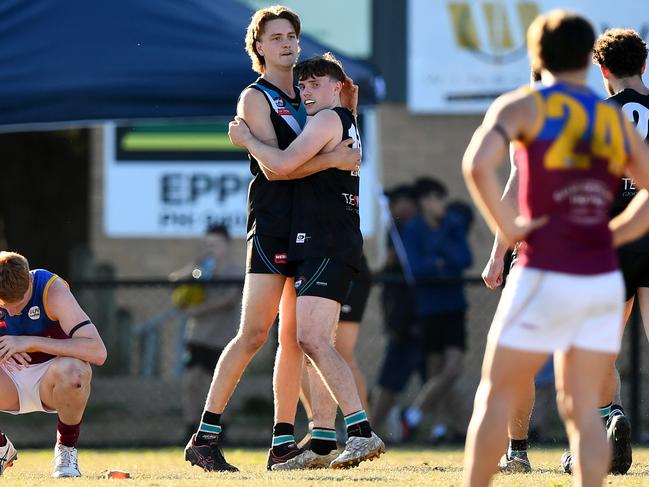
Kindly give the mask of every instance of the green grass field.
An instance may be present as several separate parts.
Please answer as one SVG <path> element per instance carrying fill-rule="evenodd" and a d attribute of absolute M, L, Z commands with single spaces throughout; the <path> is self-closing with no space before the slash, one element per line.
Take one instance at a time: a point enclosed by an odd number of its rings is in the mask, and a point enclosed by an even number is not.
<path fill-rule="evenodd" d="M 227 450 L 227 459 L 240 468 L 242 472 L 235 474 L 208 474 L 183 462 L 181 448 L 138 450 L 80 450 L 80 466 L 84 478 L 53 481 L 50 476 L 52 454 L 50 450 L 23 450 L 12 468 L 8 469 L 1 481 L 2 485 L 21 486 L 49 486 L 54 485 L 101 486 L 117 484 L 132 486 L 212 486 L 237 487 L 264 486 L 327 487 L 370 486 L 377 487 L 401 485 L 411 487 L 460 485 L 462 453 L 461 449 L 392 449 L 377 461 L 364 463 L 357 469 L 341 471 L 324 470 L 293 472 L 266 472 L 264 466 L 267 452 L 260 450 Z M 560 471 L 558 464 L 562 449 L 532 449 L 529 454 L 535 470 L 531 475 L 500 475 L 495 478 L 494 486 L 571 486 L 571 478 Z M 614 486 L 634 486 L 649 485 L 649 448 L 635 448 L 634 463 L 629 474 L 621 477 L 609 476 L 604 484 Z M 103 480 L 104 472 L 109 469 L 127 470 L 131 473 L 132 480 Z"/>

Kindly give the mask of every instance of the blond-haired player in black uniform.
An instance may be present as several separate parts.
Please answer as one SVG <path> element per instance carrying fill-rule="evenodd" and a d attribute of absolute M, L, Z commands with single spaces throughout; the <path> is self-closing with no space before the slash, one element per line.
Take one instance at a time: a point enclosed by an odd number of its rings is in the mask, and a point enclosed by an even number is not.
<path fill-rule="evenodd" d="M 332 393 L 344 415 L 349 437 L 343 452 L 329 463 L 332 468 L 348 467 L 378 456 L 384 451 L 384 444 L 372 431 L 361 403 L 351 371 L 333 345 L 331 337 L 338 318 L 341 303 L 346 296 L 350 280 L 358 270 L 362 247 L 358 204 L 359 172 L 330 169 L 298 181 L 295 190 L 289 260 L 296 262 L 295 287 L 297 294 L 297 337 L 302 349 L 314 365 Z M 339 62 L 331 54 L 306 60 L 296 67 L 303 102 L 312 118 L 298 138 L 284 151 L 265 144 L 253 136 L 240 118 L 230 123 L 230 137 L 233 143 L 244 146 L 259 160 L 273 171 L 283 175 L 289 174 L 306 160 L 321 152 L 328 152 L 347 137 L 352 138 L 356 146 L 361 145 L 354 117 L 350 111 L 340 106 L 340 91 L 345 75 Z M 333 452 L 319 456 L 331 458 Z"/>
<path fill-rule="evenodd" d="M 251 156 L 251 171 L 253 175 L 248 197 L 248 244 L 246 277 L 244 285 L 241 321 L 238 334 L 226 347 L 218 361 L 199 427 L 185 449 L 185 460 L 208 471 L 237 471 L 225 460 L 218 443 L 221 427 L 221 416 L 247 365 L 266 340 L 281 303 L 280 340 L 274 372 L 275 422 L 267 466 L 284 461 L 300 453 L 293 438 L 293 425 L 300 384 L 294 373 L 302 367 L 303 354 L 295 338 L 295 301 L 291 278 L 294 274 L 293 266 L 287 262 L 293 197 L 293 183 L 268 175 L 256 159 Z M 287 8 L 279 5 L 258 10 L 253 16 L 246 33 L 246 50 L 251 59 L 253 70 L 262 76 L 243 91 L 237 104 L 237 112 L 258 138 L 273 147 L 286 148 L 300 133 L 306 121 L 306 113 L 293 80 L 293 68 L 299 53 L 300 20 L 296 14 Z M 335 154 L 323 154 L 294 167 L 290 177 L 303 177 L 331 167 L 355 167 L 360 155 L 340 144 Z M 343 84 L 349 86 L 350 79 Z"/>

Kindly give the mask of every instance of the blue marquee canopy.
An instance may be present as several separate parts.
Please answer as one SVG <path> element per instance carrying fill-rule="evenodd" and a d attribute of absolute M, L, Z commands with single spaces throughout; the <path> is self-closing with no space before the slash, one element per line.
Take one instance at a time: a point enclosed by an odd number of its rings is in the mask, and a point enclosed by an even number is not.
<path fill-rule="evenodd" d="M 0 130 L 17 130 L 109 120 L 125 120 L 227 116 L 234 114 L 237 97 L 243 87 L 256 78 L 243 47 L 245 29 L 253 12 L 233 0 L 0 0 Z M 377 101 L 376 74 L 368 64 L 340 56 L 348 73 L 360 86 L 361 104 L 371 104 Z M 319 54 L 329 49 L 304 35 L 301 39 L 302 57 Z"/>

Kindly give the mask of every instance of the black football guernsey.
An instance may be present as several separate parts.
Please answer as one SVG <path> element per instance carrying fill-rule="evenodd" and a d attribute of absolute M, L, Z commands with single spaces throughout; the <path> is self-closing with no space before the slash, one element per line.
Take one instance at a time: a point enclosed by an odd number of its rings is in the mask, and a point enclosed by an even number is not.
<path fill-rule="evenodd" d="M 293 193 L 294 185 L 293 181 L 269 181 L 264 175 L 256 159 L 249 154 L 250 168 L 253 178 L 249 186 L 248 197 L 248 210 L 247 233 L 248 238 L 255 234 L 283 238 L 289 238 L 291 226 L 290 218 L 293 199 Z M 256 82 L 248 86 L 263 93 L 270 107 L 270 117 L 278 142 L 278 149 L 285 150 L 300 133 L 306 123 L 307 116 L 305 108 L 301 101 L 298 88 L 295 87 L 296 98 L 290 98 L 278 88 L 263 78 L 258 78 Z"/>
<path fill-rule="evenodd" d="M 359 171 L 347 171 L 331 168 L 295 181 L 291 238 L 289 250 L 289 261 L 302 261 L 327 257 L 337 259 L 359 270 L 363 243 L 360 227 L 359 204 Z M 360 138 L 353 115 L 348 109 L 338 107 L 333 109 L 340 118 L 342 124 L 341 141 L 348 138 L 354 139 L 354 147 L 361 147 Z"/>
<path fill-rule="evenodd" d="M 639 93 L 632 89 L 626 89 L 608 98 L 620 106 L 624 114 L 636 127 L 639 133 L 645 142 L 649 142 L 649 95 L 644 95 Z M 623 211 L 635 195 L 637 190 L 631 178 L 625 175 L 621 178 L 620 188 L 612 207 L 612 215 L 616 215 Z M 631 243 L 624 246 L 624 249 L 643 252 L 649 252 L 649 233 L 641 238 Z"/>

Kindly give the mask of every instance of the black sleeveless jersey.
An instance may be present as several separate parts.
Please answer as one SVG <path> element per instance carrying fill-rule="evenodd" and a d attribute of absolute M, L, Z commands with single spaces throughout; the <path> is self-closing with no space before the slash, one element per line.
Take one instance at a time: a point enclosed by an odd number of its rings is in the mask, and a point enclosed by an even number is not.
<path fill-rule="evenodd" d="M 639 93 L 632 89 L 626 89 L 608 98 L 621 106 L 622 111 L 627 117 L 636 127 L 639 133 L 644 140 L 649 143 L 649 95 L 644 95 Z M 621 178 L 620 188 L 612 207 L 612 214 L 616 215 L 623 211 L 635 195 L 637 191 L 633 181 L 630 177 L 625 175 Z M 624 246 L 624 248 L 644 252 L 649 252 L 649 234 L 636 241 Z"/>
<path fill-rule="evenodd" d="M 359 173 L 355 171 L 347 171 L 331 168 L 295 181 L 291 237 L 289 252 L 289 260 L 296 261 L 321 258 L 336 258 L 359 270 L 363 241 L 360 229 L 359 204 Z M 333 109 L 338 115 L 342 123 L 341 139 L 353 138 L 355 147 L 360 147 L 360 139 L 353 115 L 345 108 L 338 107 Z"/>
<path fill-rule="evenodd" d="M 269 181 L 264 175 L 256 159 L 249 154 L 250 168 L 253 178 L 249 186 L 248 197 L 248 210 L 247 233 L 248 238 L 255 234 L 289 239 L 291 222 L 290 217 L 293 198 L 294 181 Z M 306 111 L 301 101 L 298 88 L 295 87 L 296 98 L 291 98 L 265 79 L 259 78 L 248 87 L 255 89 L 264 94 L 269 105 L 271 121 L 278 141 L 278 149 L 285 150 L 299 134 L 306 123 Z"/>

